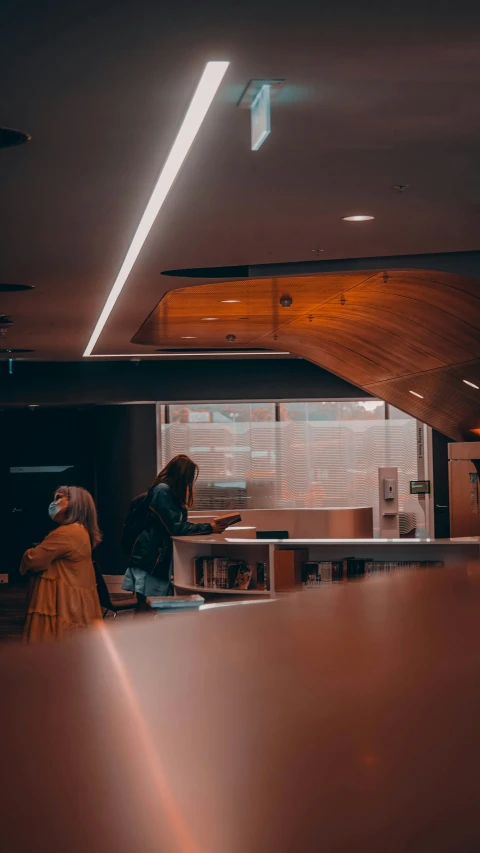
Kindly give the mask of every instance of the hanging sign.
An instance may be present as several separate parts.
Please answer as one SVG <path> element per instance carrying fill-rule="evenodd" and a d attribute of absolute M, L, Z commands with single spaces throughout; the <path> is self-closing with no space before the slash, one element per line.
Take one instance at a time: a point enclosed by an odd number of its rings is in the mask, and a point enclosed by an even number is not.
<path fill-rule="evenodd" d="M 271 131 L 270 108 L 271 110 L 271 88 L 270 84 L 264 84 L 259 91 L 251 105 L 251 151 L 257 151 L 269 135 Z"/>

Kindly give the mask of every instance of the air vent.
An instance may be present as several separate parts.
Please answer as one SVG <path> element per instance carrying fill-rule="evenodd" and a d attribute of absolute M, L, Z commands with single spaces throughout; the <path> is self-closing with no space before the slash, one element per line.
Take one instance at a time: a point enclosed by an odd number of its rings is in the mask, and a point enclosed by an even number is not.
<path fill-rule="evenodd" d="M 27 133 L 11 128 L 0 127 L 0 148 L 14 147 L 25 143 L 31 139 L 31 136 Z"/>
<path fill-rule="evenodd" d="M 0 282 L 0 293 L 17 292 L 25 291 L 33 289 L 33 286 L 29 285 Z"/>

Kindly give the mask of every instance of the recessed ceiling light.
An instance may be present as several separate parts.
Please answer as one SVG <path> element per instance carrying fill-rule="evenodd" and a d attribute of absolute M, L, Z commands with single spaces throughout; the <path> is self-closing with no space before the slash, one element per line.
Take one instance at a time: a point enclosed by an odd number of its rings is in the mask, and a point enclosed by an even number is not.
<path fill-rule="evenodd" d="M 353 215 L 342 217 L 342 221 L 355 222 L 360 222 L 373 220 L 375 217 L 371 215 L 361 214 Z"/>
<path fill-rule="evenodd" d="M 412 390 L 410 390 L 409 393 L 421 399 L 424 399 L 423 395 L 420 394 Z"/>
<path fill-rule="evenodd" d="M 230 62 L 214 62 L 207 63 L 184 119 L 143 214 L 116 279 L 113 285 L 84 353 L 84 357 L 90 355 L 127 280 L 148 235 L 203 122 Z"/>
<path fill-rule="evenodd" d="M 477 385 L 469 381 L 464 379 L 463 381 L 464 383 L 465 384 L 477 390 L 480 390 L 480 386 Z"/>
<path fill-rule="evenodd" d="M 227 299 L 225 300 L 221 300 L 222 303 L 225 304 L 241 303 L 241 300 L 235 299 Z"/>
<path fill-rule="evenodd" d="M 220 318 L 214 317 L 204 317 L 203 316 L 202 321 L 216 321 Z"/>
<path fill-rule="evenodd" d="M 181 339 L 184 340 L 191 340 L 196 339 L 196 336 L 182 336 Z"/>

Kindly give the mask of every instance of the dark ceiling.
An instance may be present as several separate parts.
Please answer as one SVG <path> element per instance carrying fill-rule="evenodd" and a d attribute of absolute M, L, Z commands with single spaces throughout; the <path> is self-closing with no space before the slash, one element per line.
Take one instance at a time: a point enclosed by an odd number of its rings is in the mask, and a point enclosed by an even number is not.
<path fill-rule="evenodd" d="M 96 348 L 97 353 L 142 353 L 154 349 L 128 343 L 167 288 L 188 286 L 189 280 L 160 277 L 162 269 L 309 260 L 321 249 L 322 259 L 479 249 L 480 193 L 480 110 L 480 4 L 414 2 L 400 4 L 347 2 L 341 4 L 285 3 L 156 2 L 3 0 L 0 15 L 0 124 L 30 132 L 32 140 L 25 145 L 0 151 L 0 281 L 34 284 L 35 291 L 1 294 L 0 312 L 14 318 L 5 346 L 36 349 L 36 359 L 80 359 L 207 59 L 230 59 L 231 68 Z M 271 136 L 257 154 L 249 150 L 249 114 L 235 105 L 249 78 L 285 77 L 286 83 L 273 107 Z M 374 213 L 375 221 L 357 226 L 341 222 L 342 215 L 359 212 Z M 411 185 L 403 194 L 392 188 L 393 184 Z"/>

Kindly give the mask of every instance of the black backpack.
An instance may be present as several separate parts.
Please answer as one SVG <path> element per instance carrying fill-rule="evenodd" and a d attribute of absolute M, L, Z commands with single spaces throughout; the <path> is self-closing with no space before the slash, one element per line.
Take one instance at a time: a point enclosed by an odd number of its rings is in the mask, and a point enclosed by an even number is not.
<path fill-rule="evenodd" d="M 150 500 L 150 492 L 136 496 L 131 503 L 123 528 L 121 542 L 122 550 L 130 557 L 136 541 L 145 526 Z"/>

